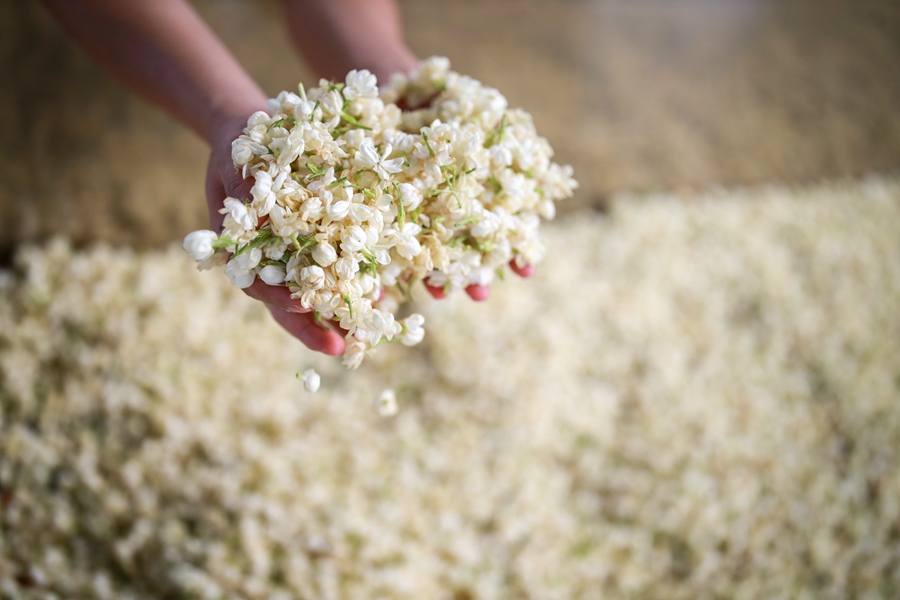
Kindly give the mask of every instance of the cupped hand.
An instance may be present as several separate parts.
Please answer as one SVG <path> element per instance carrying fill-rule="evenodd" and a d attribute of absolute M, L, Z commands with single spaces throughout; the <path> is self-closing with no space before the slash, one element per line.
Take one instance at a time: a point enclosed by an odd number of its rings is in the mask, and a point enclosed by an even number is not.
<path fill-rule="evenodd" d="M 300 300 L 292 298 L 286 286 L 271 286 L 258 279 L 251 286 L 242 290 L 249 296 L 265 303 L 276 322 L 310 349 L 330 355 L 340 355 L 344 350 L 343 336 L 315 318 L 314 314 L 302 306 Z M 250 197 L 253 179 L 243 180 L 241 173 L 234 165 L 231 152 L 231 142 L 241 134 L 249 115 L 229 120 L 219 127 L 212 142 L 205 186 L 211 229 L 221 233 L 224 217 L 220 212 L 226 197 L 242 199 Z"/>

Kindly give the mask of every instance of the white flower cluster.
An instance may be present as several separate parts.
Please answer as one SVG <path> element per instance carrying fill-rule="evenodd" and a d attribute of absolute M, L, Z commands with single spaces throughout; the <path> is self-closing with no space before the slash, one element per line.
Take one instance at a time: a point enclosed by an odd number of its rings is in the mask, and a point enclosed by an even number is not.
<path fill-rule="evenodd" d="M 430 58 L 410 75 L 397 75 L 380 93 L 375 76 L 367 71 L 351 71 L 343 84 L 322 80 L 319 87 L 307 91 L 300 85 L 299 94 L 283 92 L 249 118 L 246 130 L 232 145 L 234 163 L 254 184 L 249 198 L 226 198 L 222 236 L 210 231 L 192 232 L 183 245 L 203 269 L 223 265 L 233 285 L 245 289 L 258 278 L 273 286 L 286 285 L 305 307 L 347 330 L 344 364 L 355 369 L 368 351 L 384 341 L 399 340 L 408 346 L 424 339 L 423 318 L 416 313 L 399 322 L 393 314 L 418 280 L 451 291 L 489 283 L 513 260 L 520 268 L 541 261 L 545 249 L 538 236 L 540 218 L 553 219 L 556 201 L 570 196 L 577 185 L 570 169 L 551 162 L 553 152 L 546 140 L 538 136 L 528 112 L 508 108 L 506 99 L 497 91 L 451 70 L 447 58 Z M 398 103 L 418 108 L 402 111 Z"/>

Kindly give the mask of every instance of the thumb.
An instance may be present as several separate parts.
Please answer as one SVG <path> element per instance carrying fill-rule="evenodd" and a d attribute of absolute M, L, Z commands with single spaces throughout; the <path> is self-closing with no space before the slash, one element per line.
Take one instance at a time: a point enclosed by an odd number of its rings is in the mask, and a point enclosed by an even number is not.
<path fill-rule="evenodd" d="M 210 161 L 207 173 L 206 188 L 207 202 L 211 227 L 216 231 L 221 231 L 224 217 L 219 211 L 223 208 L 225 199 L 230 197 L 242 200 L 251 196 L 250 191 L 254 183 L 253 179 L 243 179 L 240 171 L 235 168 L 229 156 L 227 160 L 217 160 L 214 155 Z"/>
<path fill-rule="evenodd" d="M 253 177 L 243 178 L 241 170 L 234 166 L 229 157 L 228 164 L 222 166 L 222 181 L 227 197 L 235 198 L 240 200 L 244 200 L 251 197 L 251 190 L 255 182 Z"/>

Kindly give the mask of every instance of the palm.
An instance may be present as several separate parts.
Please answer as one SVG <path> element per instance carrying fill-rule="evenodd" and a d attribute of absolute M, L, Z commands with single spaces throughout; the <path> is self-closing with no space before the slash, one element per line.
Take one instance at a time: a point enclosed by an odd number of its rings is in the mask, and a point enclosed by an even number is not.
<path fill-rule="evenodd" d="M 262 280 L 257 279 L 251 286 L 243 290 L 246 294 L 266 304 L 274 319 L 287 331 L 311 349 L 331 355 L 340 355 L 344 349 L 343 337 L 332 329 L 318 321 L 313 313 L 303 307 L 298 299 L 293 299 L 287 287 L 266 285 Z M 251 182 L 242 179 L 240 173 L 235 170 L 232 160 L 230 146 L 231 140 L 239 135 L 243 125 L 237 124 L 226 129 L 213 144 L 207 172 L 206 191 L 211 229 L 221 232 L 224 216 L 218 212 L 226 197 L 244 198 L 250 195 Z"/>

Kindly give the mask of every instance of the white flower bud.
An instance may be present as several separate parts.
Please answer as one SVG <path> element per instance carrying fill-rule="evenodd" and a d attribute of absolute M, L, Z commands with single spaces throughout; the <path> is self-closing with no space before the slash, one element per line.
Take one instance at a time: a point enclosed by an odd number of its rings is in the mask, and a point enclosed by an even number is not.
<path fill-rule="evenodd" d="M 548 199 L 541 202 L 538 207 L 538 210 L 542 217 L 548 220 L 552 220 L 556 215 L 556 210 L 555 203 L 551 200 Z"/>
<path fill-rule="evenodd" d="M 226 264 L 225 271 L 233 285 L 241 289 L 246 288 L 253 284 L 256 278 L 256 274 L 253 269 L 258 265 L 262 257 L 262 251 L 258 248 L 253 248 L 245 253 L 234 257 Z"/>
<path fill-rule="evenodd" d="M 242 228 L 247 231 L 255 228 L 258 221 L 255 212 L 251 213 L 241 200 L 228 197 L 224 202 L 224 208 L 219 210 L 221 214 L 229 214 L 236 223 Z"/>
<path fill-rule="evenodd" d="M 342 364 L 349 369 L 354 369 L 360 366 L 365 356 L 365 344 L 355 339 L 350 338 L 346 340 L 345 350 L 342 357 Z"/>
<path fill-rule="evenodd" d="M 315 393 L 319 389 L 321 381 L 320 375 L 313 369 L 312 368 L 305 370 L 302 376 L 304 384 L 304 388 L 311 393 Z"/>
<path fill-rule="evenodd" d="M 233 161 L 236 166 L 242 166 L 247 164 L 253 159 L 255 143 L 248 139 L 244 138 L 238 138 L 232 142 L 232 157 Z"/>
<path fill-rule="evenodd" d="M 324 286 L 325 278 L 324 270 L 318 266 L 313 265 L 302 268 L 300 272 L 300 277 L 302 281 L 312 289 L 320 289 Z"/>
<path fill-rule="evenodd" d="M 354 222 L 359 223 L 367 221 L 375 211 L 372 207 L 358 203 L 353 203 L 350 209 L 349 213 Z"/>
<path fill-rule="evenodd" d="M 326 212 L 331 219 L 336 221 L 345 218 L 349 212 L 351 204 L 349 200 L 341 200 L 332 203 L 327 207 Z"/>
<path fill-rule="evenodd" d="M 272 120 L 270 116 L 264 111 L 257 111 L 250 116 L 248 120 L 248 128 L 252 129 L 258 125 L 268 125 Z"/>
<path fill-rule="evenodd" d="M 372 324 L 376 332 L 388 339 L 392 339 L 395 335 L 401 331 L 401 327 L 395 321 L 394 314 L 376 309 L 372 310 Z"/>
<path fill-rule="evenodd" d="M 380 230 L 370 226 L 365 228 L 364 232 L 366 240 L 366 244 L 371 246 L 377 244 L 380 236 Z"/>
<path fill-rule="evenodd" d="M 405 330 L 403 333 L 401 341 L 403 345 L 410 346 L 416 345 L 423 340 L 425 332 L 423 327 L 424 321 L 424 317 L 418 313 L 414 313 L 405 319 L 403 323 Z"/>
<path fill-rule="evenodd" d="M 268 195 L 272 193 L 273 179 L 272 177 L 268 172 L 260 170 L 254 175 L 255 179 L 255 183 L 251 190 L 251 194 L 256 201 L 264 202 Z"/>
<path fill-rule="evenodd" d="M 219 238 L 215 232 L 208 230 L 200 230 L 188 234 L 185 238 L 183 244 L 184 250 L 195 260 L 199 262 L 209 259 L 215 253 L 214 242 Z"/>
<path fill-rule="evenodd" d="M 360 250 L 365 246 L 367 239 L 365 232 L 359 226 L 353 225 L 342 230 L 341 237 L 342 241 L 341 248 L 346 252 L 356 252 Z"/>
<path fill-rule="evenodd" d="M 286 271 L 282 266 L 271 264 L 262 268 L 259 273 L 259 278 L 261 279 L 267 284 L 271 286 L 276 286 L 280 285 L 285 281 L 286 275 Z"/>
<path fill-rule="evenodd" d="M 512 164 L 513 156 L 511 151 L 506 146 L 500 145 L 495 145 L 490 148 L 490 156 L 492 165 L 496 168 L 501 169 L 507 167 Z"/>
<path fill-rule="evenodd" d="M 375 408 L 379 415 L 383 417 L 391 417 L 397 414 L 399 410 L 394 390 L 390 389 L 386 389 L 380 394 L 375 403 Z"/>
<path fill-rule="evenodd" d="M 406 211 L 413 211 L 420 205 L 423 199 L 422 193 L 414 186 L 408 183 L 402 183 L 398 185 L 405 212 Z"/>
<path fill-rule="evenodd" d="M 398 243 L 396 247 L 399 254 L 405 258 L 411 259 L 417 256 L 421 253 L 421 246 L 418 240 L 414 237 L 402 238 Z"/>
<path fill-rule="evenodd" d="M 312 252 L 312 257 L 318 265 L 325 267 L 329 266 L 337 260 L 337 253 L 334 247 L 329 242 L 319 242 Z"/>
<path fill-rule="evenodd" d="M 346 280 L 353 279 L 355 275 L 359 270 L 359 266 L 356 260 L 351 257 L 343 256 L 335 262 L 334 269 L 339 277 Z"/>
<path fill-rule="evenodd" d="M 420 243 L 416 236 L 421 232 L 421 228 L 416 224 L 407 222 L 400 231 L 396 232 L 395 236 L 396 240 L 396 248 L 398 253 L 405 258 L 411 259 L 420 254 L 422 250 Z"/>
<path fill-rule="evenodd" d="M 350 100 L 366 97 L 373 98 L 377 97 L 378 93 L 377 78 L 367 70 L 352 70 L 347 75 L 345 80 L 346 85 L 343 91 L 344 97 Z"/>

